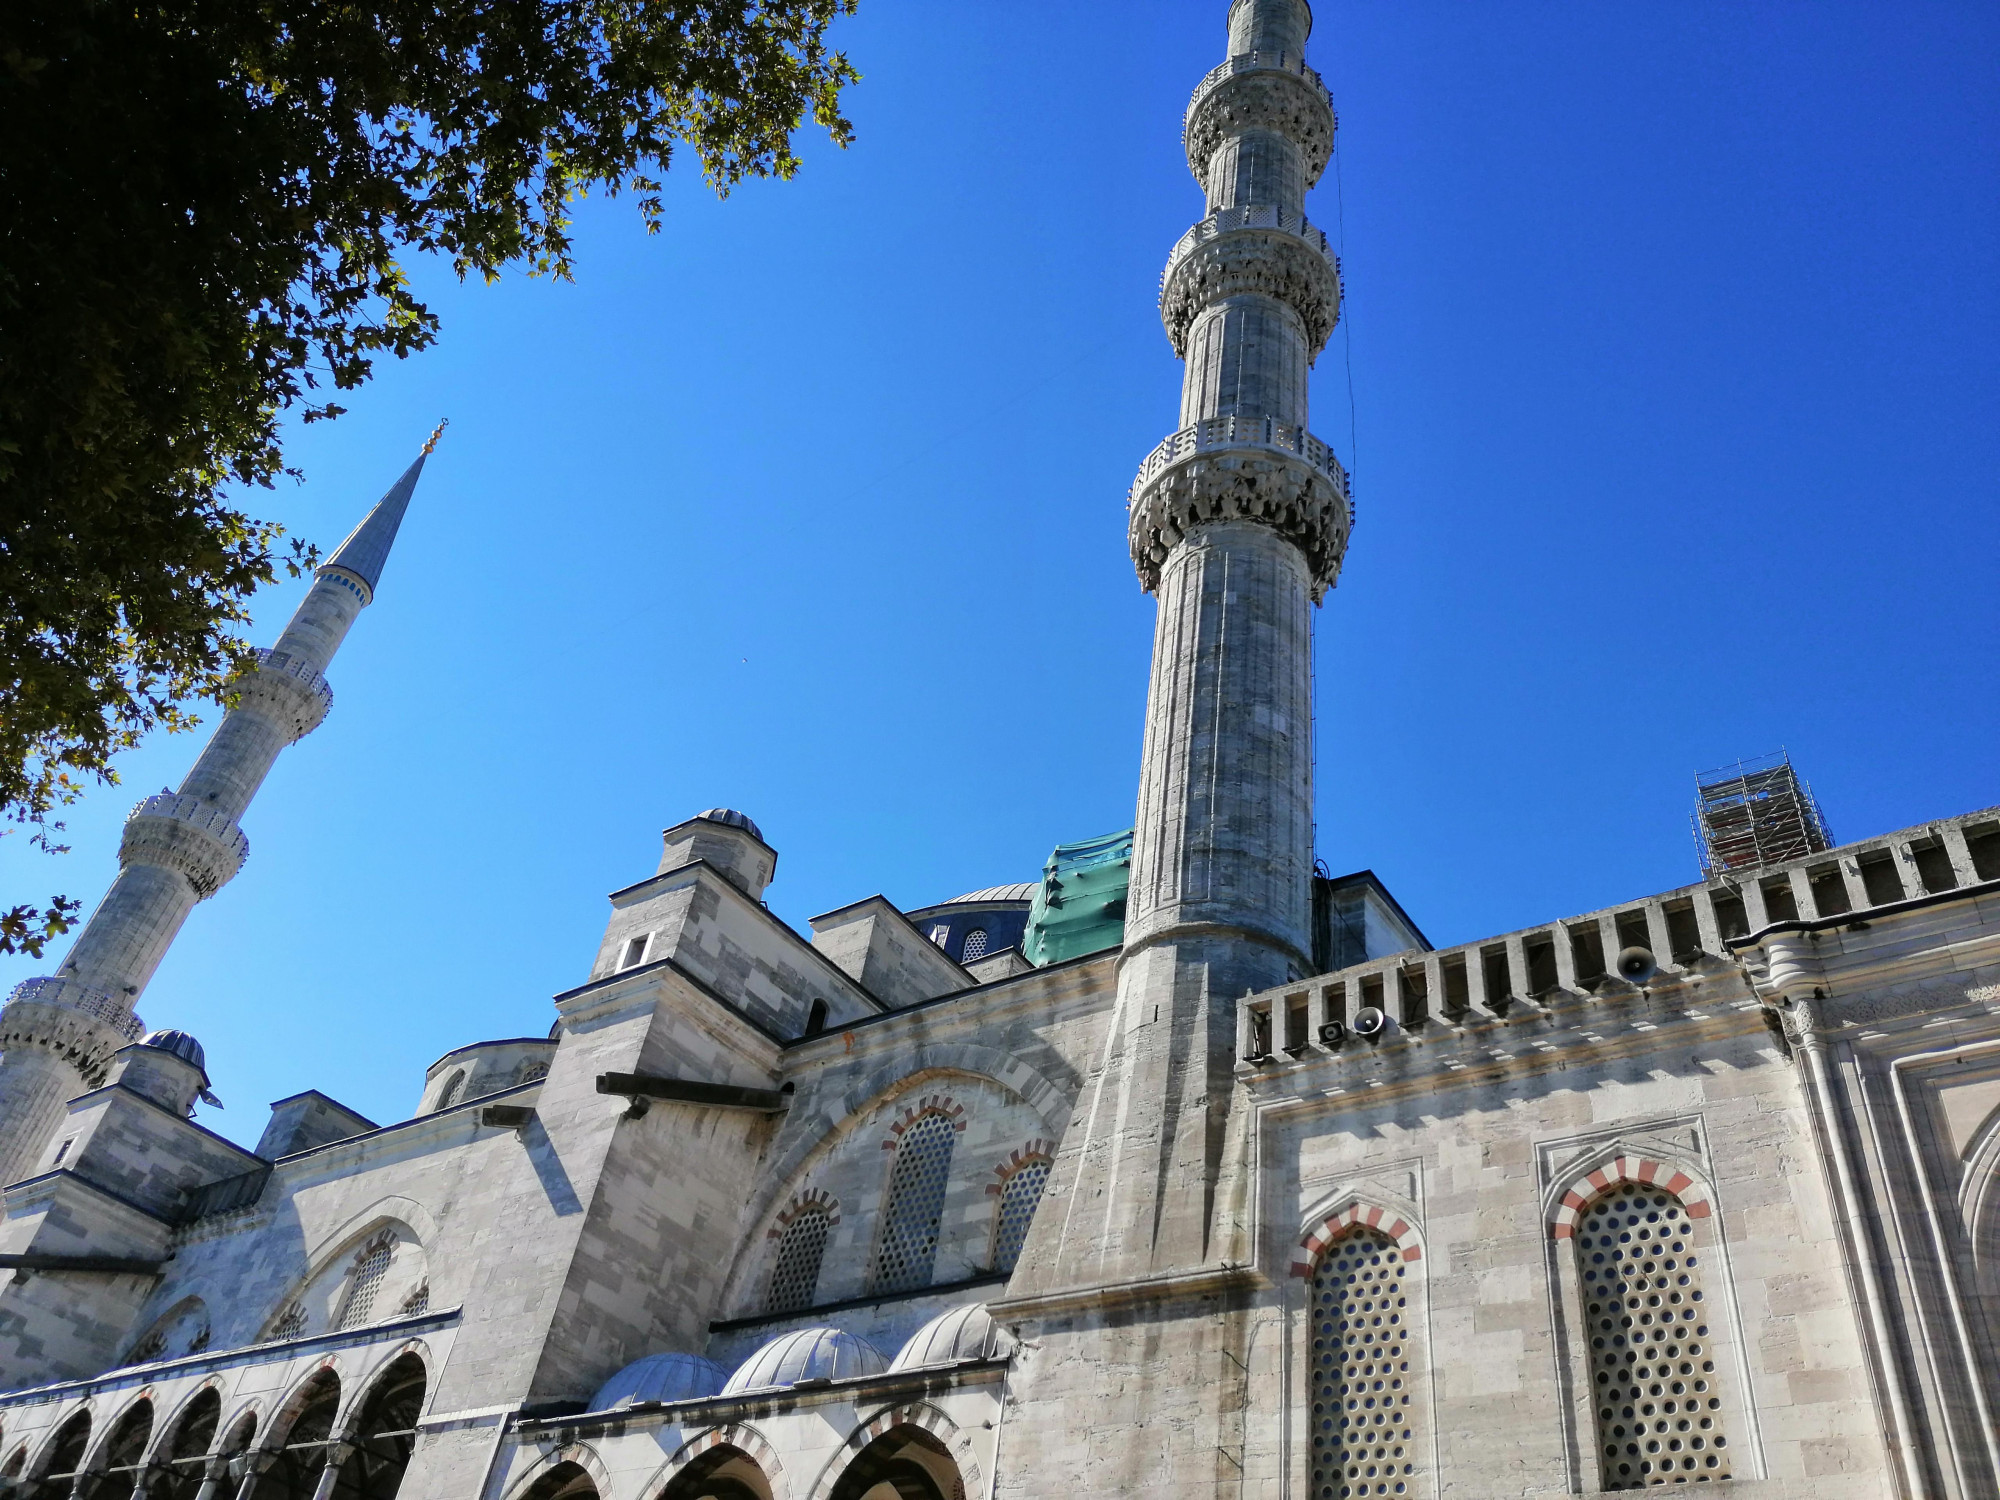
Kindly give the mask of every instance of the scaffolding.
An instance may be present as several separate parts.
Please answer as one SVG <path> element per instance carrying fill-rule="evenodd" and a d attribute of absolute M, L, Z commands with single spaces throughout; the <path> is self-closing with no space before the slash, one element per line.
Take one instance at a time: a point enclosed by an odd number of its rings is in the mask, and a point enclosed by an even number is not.
<path fill-rule="evenodd" d="M 1696 775 L 1698 802 L 1693 825 L 1702 868 L 1707 876 L 1758 868 L 1798 859 L 1829 849 L 1833 842 L 1827 823 L 1808 785 L 1799 778 L 1785 750 Z"/>

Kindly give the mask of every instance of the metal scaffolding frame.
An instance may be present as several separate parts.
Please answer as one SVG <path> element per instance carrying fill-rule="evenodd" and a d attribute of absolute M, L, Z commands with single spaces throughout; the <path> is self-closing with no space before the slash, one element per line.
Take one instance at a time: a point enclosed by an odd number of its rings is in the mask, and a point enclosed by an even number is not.
<path fill-rule="evenodd" d="M 1808 785 L 1799 778 L 1785 750 L 1696 775 L 1697 803 L 1693 823 L 1702 869 L 1707 876 L 1759 868 L 1798 859 L 1829 849 L 1833 842 L 1827 823 Z"/>

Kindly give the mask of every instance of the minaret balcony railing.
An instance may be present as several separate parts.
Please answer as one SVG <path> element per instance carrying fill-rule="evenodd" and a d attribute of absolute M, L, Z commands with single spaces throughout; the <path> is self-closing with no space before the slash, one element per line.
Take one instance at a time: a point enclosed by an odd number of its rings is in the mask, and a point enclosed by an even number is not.
<path fill-rule="evenodd" d="M 20 1003 L 45 1006 L 78 1013 L 105 1024 L 129 1041 L 137 1041 L 145 1032 L 145 1023 L 122 1002 L 110 994 L 61 976 L 42 976 L 21 981 L 13 989 L 7 1002 L 8 1008 Z"/>
<path fill-rule="evenodd" d="M 319 726 L 326 718 L 332 706 L 333 692 L 322 673 L 310 663 L 286 653 L 263 648 L 254 648 L 255 663 L 232 683 L 237 705 L 270 718 L 282 727 L 292 743 Z"/>
<path fill-rule="evenodd" d="M 197 797 L 165 791 L 142 800 L 127 817 L 120 847 L 121 865 L 146 864 L 173 869 L 184 877 L 198 899 L 207 899 L 237 874 L 248 856 L 248 839 L 223 808 Z"/>
<path fill-rule="evenodd" d="M 1348 508 L 1348 525 L 1351 530 L 1353 510 L 1345 471 L 1330 447 L 1303 427 L 1269 418 L 1223 416 L 1203 420 L 1168 436 L 1143 460 L 1128 496 L 1128 512 L 1144 488 L 1154 479 L 1179 462 L 1203 452 L 1227 449 L 1264 449 L 1298 456 L 1332 483 Z"/>
<path fill-rule="evenodd" d="M 1284 71 L 1300 77 L 1320 90 L 1322 94 L 1327 93 L 1321 75 L 1304 62 L 1302 55 L 1279 51 L 1252 50 L 1229 58 L 1208 72 L 1196 87 L 1184 115 L 1184 126 L 1214 91 L 1228 80 L 1244 73 L 1259 71 Z"/>
<path fill-rule="evenodd" d="M 1293 213 L 1274 206 L 1252 204 L 1218 210 L 1193 226 L 1178 240 L 1169 255 L 1160 283 L 1163 291 L 1181 264 L 1200 247 L 1227 233 L 1249 229 L 1273 229 L 1302 240 L 1333 265 L 1335 256 L 1328 238 L 1301 213 Z"/>

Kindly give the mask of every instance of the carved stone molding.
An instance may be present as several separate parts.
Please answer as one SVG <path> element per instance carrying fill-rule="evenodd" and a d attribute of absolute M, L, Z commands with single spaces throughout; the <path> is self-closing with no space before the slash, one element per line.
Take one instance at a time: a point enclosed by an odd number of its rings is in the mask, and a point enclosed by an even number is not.
<path fill-rule="evenodd" d="M 1328 475 L 1296 454 L 1246 445 L 1239 448 L 1199 448 L 1165 465 L 1133 489 L 1128 532 L 1135 568 L 1147 592 L 1157 589 L 1161 566 L 1184 535 L 1205 524 L 1243 519 L 1270 526 L 1302 549 L 1317 603 L 1336 582 L 1352 524 L 1345 496 Z"/>
<path fill-rule="evenodd" d="M 291 744 L 323 724 L 332 705 L 333 693 L 323 674 L 309 664 L 284 654 L 260 648 L 256 651 L 257 665 L 234 680 L 231 688 L 237 699 L 236 706 L 256 713 L 283 727 Z"/>
<path fill-rule="evenodd" d="M 239 872 L 248 854 L 247 836 L 219 809 L 195 797 L 163 793 L 143 800 L 126 819 L 120 847 L 120 867 L 143 864 L 171 869 L 183 876 L 198 899 L 208 899 Z"/>
<path fill-rule="evenodd" d="M 1177 246 L 1163 276 L 1160 303 L 1162 319 L 1176 355 L 1185 358 L 1187 333 L 1198 313 L 1231 295 L 1258 294 L 1280 299 L 1294 309 L 1306 328 L 1308 358 L 1313 360 L 1324 347 L 1339 316 L 1340 278 L 1337 263 L 1325 247 L 1324 235 L 1295 219 L 1297 229 L 1277 224 L 1229 224 L 1244 210 L 1227 210 L 1204 222 Z"/>
<path fill-rule="evenodd" d="M 1254 63 L 1204 80 L 1191 101 L 1185 123 L 1184 138 L 1191 171 L 1207 190 L 1208 167 L 1216 150 L 1228 137 L 1259 129 L 1279 134 L 1299 145 L 1304 161 L 1306 187 L 1310 188 L 1322 174 L 1331 155 L 1337 120 L 1330 99 L 1316 74 L 1309 77 L 1290 65 Z"/>
<path fill-rule="evenodd" d="M 46 1051 L 75 1067 L 91 1088 L 102 1084 L 112 1056 L 144 1033 L 144 1023 L 113 996 L 60 976 L 30 979 L 16 986 L 8 1003 L 0 1011 L 0 1051 L 31 1047 Z"/>

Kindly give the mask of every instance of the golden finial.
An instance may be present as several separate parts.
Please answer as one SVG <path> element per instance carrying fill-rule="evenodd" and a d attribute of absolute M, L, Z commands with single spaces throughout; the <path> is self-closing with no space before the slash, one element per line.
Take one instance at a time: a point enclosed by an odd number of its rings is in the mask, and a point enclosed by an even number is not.
<path fill-rule="evenodd" d="M 448 419 L 442 419 L 432 433 L 422 449 L 422 455 L 427 456 L 433 453 L 441 436 L 448 424 Z"/>

